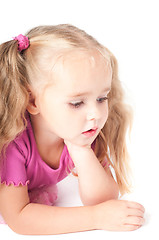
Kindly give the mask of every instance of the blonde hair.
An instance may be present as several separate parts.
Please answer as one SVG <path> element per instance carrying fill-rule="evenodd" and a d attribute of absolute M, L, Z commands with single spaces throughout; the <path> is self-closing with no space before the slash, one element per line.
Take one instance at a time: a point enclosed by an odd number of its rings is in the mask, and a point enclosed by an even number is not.
<path fill-rule="evenodd" d="M 74 49 L 87 51 L 91 49 L 96 49 L 110 62 L 112 70 L 112 83 L 111 90 L 109 94 L 109 100 L 108 104 L 109 108 L 109 114 L 107 122 L 96 139 L 95 153 L 101 163 L 105 157 L 109 163 L 114 169 L 121 194 L 129 191 L 128 170 L 128 153 L 126 143 L 126 136 L 128 128 L 131 124 L 131 112 L 129 107 L 124 102 L 124 92 L 118 77 L 118 68 L 116 59 L 110 51 L 85 32 L 71 25 L 65 24 L 54 26 L 41 26 L 34 28 L 25 35 L 29 38 L 30 44 L 28 49 L 20 53 L 17 49 L 17 41 L 13 40 L 2 44 L 0 47 L 0 125 L 0 152 L 7 147 L 7 145 L 25 130 L 27 124 L 25 116 L 26 109 L 29 101 L 29 85 L 33 86 L 40 83 L 46 84 L 41 76 L 42 73 L 47 74 L 49 66 L 48 60 L 52 58 L 56 61 L 57 54 Z"/>

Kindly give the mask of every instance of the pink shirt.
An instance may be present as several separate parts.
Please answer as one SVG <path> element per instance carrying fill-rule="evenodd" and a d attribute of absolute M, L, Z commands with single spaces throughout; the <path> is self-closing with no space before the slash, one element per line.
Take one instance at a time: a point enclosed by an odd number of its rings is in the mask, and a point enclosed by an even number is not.
<path fill-rule="evenodd" d="M 28 185 L 28 190 L 31 190 L 35 188 L 57 183 L 66 177 L 70 172 L 70 170 L 74 168 L 73 162 L 68 152 L 66 145 L 64 145 L 63 151 L 61 155 L 59 167 L 58 169 L 53 169 L 46 164 L 41 158 L 38 151 L 35 140 L 29 116 L 28 117 L 28 124 L 26 130 L 18 137 L 12 142 L 11 142 L 6 151 L 6 157 L 3 161 L 0 174 L 1 178 L 1 183 L 5 183 L 6 185 L 13 184 L 17 186 L 20 184 L 24 185 Z"/>

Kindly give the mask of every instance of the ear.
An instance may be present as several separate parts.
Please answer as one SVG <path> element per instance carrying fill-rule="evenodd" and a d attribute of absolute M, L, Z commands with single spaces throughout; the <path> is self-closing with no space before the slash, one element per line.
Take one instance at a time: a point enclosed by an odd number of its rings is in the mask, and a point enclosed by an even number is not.
<path fill-rule="evenodd" d="M 33 115 L 37 115 L 39 112 L 39 110 L 36 104 L 36 96 L 32 93 L 33 92 L 29 90 L 29 102 L 27 108 L 28 112 Z"/>

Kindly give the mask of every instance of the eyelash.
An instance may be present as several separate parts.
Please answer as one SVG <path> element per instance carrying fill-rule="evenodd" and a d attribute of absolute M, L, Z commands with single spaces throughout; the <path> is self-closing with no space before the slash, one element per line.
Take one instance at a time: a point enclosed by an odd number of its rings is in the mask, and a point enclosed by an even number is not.
<path fill-rule="evenodd" d="M 69 103 L 71 107 L 76 108 L 78 108 L 84 104 L 84 102 L 82 101 L 78 101 L 80 102 L 73 103 Z M 108 97 L 104 97 L 102 98 L 98 98 L 97 100 L 99 104 L 100 102 L 100 104 L 106 101 L 107 99 L 108 101 Z"/>

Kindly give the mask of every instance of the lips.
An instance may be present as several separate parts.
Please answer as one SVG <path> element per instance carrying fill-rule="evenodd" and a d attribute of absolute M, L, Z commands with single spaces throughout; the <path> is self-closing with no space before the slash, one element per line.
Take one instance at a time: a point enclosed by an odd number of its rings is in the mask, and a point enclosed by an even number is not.
<path fill-rule="evenodd" d="M 97 131 L 98 128 L 96 127 L 93 128 L 88 130 L 84 132 L 82 132 L 83 135 L 87 137 L 91 137 L 95 135 Z"/>

